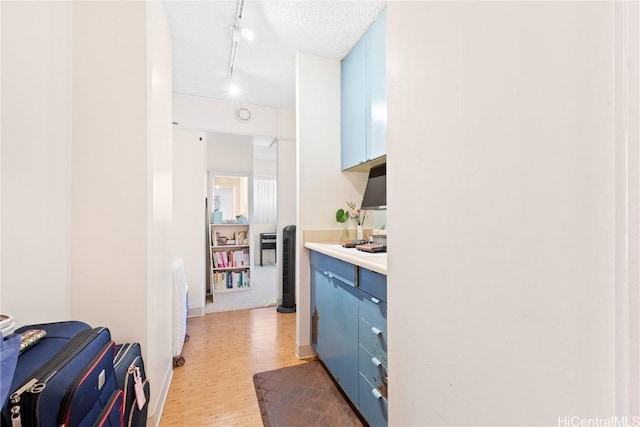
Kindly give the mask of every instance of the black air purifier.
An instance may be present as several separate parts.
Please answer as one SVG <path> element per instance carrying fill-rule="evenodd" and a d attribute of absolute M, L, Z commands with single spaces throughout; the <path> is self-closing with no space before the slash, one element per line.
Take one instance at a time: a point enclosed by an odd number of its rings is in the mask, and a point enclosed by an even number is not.
<path fill-rule="evenodd" d="M 282 304 L 277 307 L 277 311 L 281 313 L 293 313 L 296 311 L 295 296 L 295 272 L 296 238 L 296 225 L 289 225 L 283 228 L 283 233 L 282 246 L 283 250 L 282 261 Z"/>

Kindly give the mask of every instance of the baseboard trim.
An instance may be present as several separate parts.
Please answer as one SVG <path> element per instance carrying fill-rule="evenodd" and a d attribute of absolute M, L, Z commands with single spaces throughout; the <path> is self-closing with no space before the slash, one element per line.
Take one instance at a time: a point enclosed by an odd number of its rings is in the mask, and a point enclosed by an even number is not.
<path fill-rule="evenodd" d="M 149 414 L 147 420 L 147 425 L 157 427 L 159 426 L 160 421 L 165 403 L 167 398 L 170 385 L 172 380 L 173 372 L 173 360 L 171 359 L 168 369 L 165 374 L 164 380 L 161 385 L 160 391 L 154 408 L 153 413 Z"/>
<path fill-rule="evenodd" d="M 317 355 L 315 351 L 311 345 L 303 345 L 303 346 L 296 344 L 296 350 L 295 354 L 298 359 L 305 359 L 310 358 L 317 357 Z"/>
<path fill-rule="evenodd" d="M 192 307 L 194 308 L 189 308 L 187 313 L 187 317 L 197 317 L 204 316 L 205 314 L 205 307 Z"/>

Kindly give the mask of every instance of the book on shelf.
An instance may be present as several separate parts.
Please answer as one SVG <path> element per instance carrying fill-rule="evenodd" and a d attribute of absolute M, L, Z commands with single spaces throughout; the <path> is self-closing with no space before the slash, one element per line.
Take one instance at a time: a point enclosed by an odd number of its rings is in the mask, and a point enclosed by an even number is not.
<path fill-rule="evenodd" d="M 225 251 L 213 251 L 214 256 L 212 257 L 213 261 L 213 268 L 229 268 L 248 267 L 250 263 L 249 260 L 250 253 L 249 248 L 243 248 L 241 249 Z"/>
<path fill-rule="evenodd" d="M 211 228 L 211 246 L 238 245 L 249 245 L 250 242 L 248 230 L 244 230 L 236 231 L 231 234 L 227 236 L 221 236 L 219 230 L 215 228 Z"/>
<path fill-rule="evenodd" d="M 245 288 L 250 287 L 249 275 L 249 271 L 243 271 L 239 272 L 231 272 L 231 288 Z"/>
<path fill-rule="evenodd" d="M 218 252 L 214 252 L 213 260 L 214 262 L 214 268 L 226 268 L 227 264 L 223 255 L 226 253 L 222 252 Z"/>
<path fill-rule="evenodd" d="M 234 239 L 237 245 L 247 245 L 249 244 L 249 240 L 247 231 L 236 231 L 234 234 Z"/>
<path fill-rule="evenodd" d="M 235 289 L 246 288 L 250 287 L 250 275 L 249 271 L 239 271 L 237 272 L 214 272 L 213 279 L 214 289 L 222 290 L 223 289 Z"/>

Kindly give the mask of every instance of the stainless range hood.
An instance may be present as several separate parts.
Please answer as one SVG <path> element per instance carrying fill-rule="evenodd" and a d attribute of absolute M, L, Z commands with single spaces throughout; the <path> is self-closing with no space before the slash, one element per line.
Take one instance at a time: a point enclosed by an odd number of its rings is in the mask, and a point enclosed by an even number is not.
<path fill-rule="evenodd" d="M 386 210 L 386 162 L 384 164 L 371 168 L 365 192 L 362 201 L 361 208 L 367 210 Z"/>

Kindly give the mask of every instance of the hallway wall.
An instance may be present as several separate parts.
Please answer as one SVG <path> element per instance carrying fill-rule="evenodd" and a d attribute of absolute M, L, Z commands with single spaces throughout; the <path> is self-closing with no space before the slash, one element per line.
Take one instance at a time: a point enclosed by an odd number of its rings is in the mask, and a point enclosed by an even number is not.
<path fill-rule="evenodd" d="M 389 270 L 388 304 L 390 425 L 558 425 L 564 417 L 608 419 L 616 414 L 615 367 L 620 361 L 615 352 L 617 256 L 615 249 L 616 172 L 614 130 L 614 29 L 613 2 L 388 2 L 388 190 Z M 421 212 L 419 240 L 413 227 L 407 227 L 407 210 Z M 421 56 L 412 46 L 421 39 Z"/>
<path fill-rule="evenodd" d="M 54 321 L 70 318 L 70 212 L 71 184 L 70 167 L 71 123 L 71 28 L 72 6 L 66 2 L 1 2 L 2 114 L 1 138 L 2 142 L 1 175 L 2 212 L 1 217 L 1 312 L 14 315 L 18 325 Z"/>

